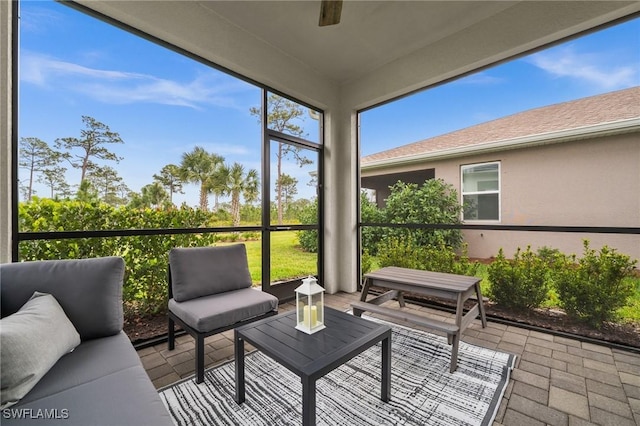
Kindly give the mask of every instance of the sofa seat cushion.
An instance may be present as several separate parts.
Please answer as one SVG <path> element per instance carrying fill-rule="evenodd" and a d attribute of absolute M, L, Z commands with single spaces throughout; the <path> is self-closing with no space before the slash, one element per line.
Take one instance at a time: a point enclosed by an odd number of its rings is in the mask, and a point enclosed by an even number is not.
<path fill-rule="evenodd" d="M 80 336 L 54 297 L 49 294 L 35 292 L 30 300 L 17 312 L 0 320 L 0 382 L 1 408 L 9 407 L 20 401 L 57 362 L 60 358 L 71 351 L 80 344 Z"/>
<path fill-rule="evenodd" d="M 35 416 L 39 412 L 59 418 L 37 419 L 16 419 L 6 415 L 2 419 L 2 426 L 14 424 L 83 425 L 172 425 L 172 420 L 142 365 L 137 353 L 124 331 L 116 335 L 82 342 L 73 352 L 62 357 L 40 381 L 18 404 L 8 409 L 23 415 Z"/>
<path fill-rule="evenodd" d="M 131 344 L 130 340 L 123 331 L 113 336 L 105 337 L 100 339 L 86 340 L 72 352 L 62 357 L 40 381 L 22 400 L 19 405 L 59 392 L 65 391 L 74 387 L 100 378 L 115 372 L 142 365 L 136 351 Z"/>
<path fill-rule="evenodd" d="M 169 300 L 169 310 L 191 327 L 199 332 L 205 333 L 218 328 L 229 326 L 241 321 L 277 310 L 278 300 L 276 296 L 251 288 L 247 288 L 194 299 L 182 302 L 177 302 L 173 299 Z"/>
<path fill-rule="evenodd" d="M 129 368 L 142 365 L 139 358 L 128 337 L 123 331 L 116 335 L 103 338 L 90 340 L 82 343 L 72 352 L 62 357 L 24 398 L 19 405 L 56 393 L 65 391 L 74 387 Z"/>
<path fill-rule="evenodd" d="M 2 425 L 48 425 L 70 426 L 74 425 L 89 426 L 122 426 L 126 425 L 147 426 L 172 426 L 173 423 L 169 414 L 142 365 L 126 368 L 67 389 L 8 409 L 27 418 L 20 419 L 12 418 L 3 412 Z M 41 418 L 31 418 L 39 414 L 50 416 L 45 420 Z"/>

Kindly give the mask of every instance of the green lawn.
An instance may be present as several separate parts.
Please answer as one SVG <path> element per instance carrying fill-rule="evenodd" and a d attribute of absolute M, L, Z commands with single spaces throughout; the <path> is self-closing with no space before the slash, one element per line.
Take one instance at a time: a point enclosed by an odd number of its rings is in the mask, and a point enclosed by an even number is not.
<path fill-rule="evenodd" d="M 304 277 L 317 274 L 317 254 L 305 252 L 300 248 L 296 234 L 296 231 L 283 231 L 271 233 L 271 262 L 272 266 L 271 277 L 271 282 L 280 281 L 295 278 Z M 261 283 L 261 264 L 262 260 L 261 251 L 261 240 L 243 242 L 247 249 L 250 273 L 254 285 Z M 221 245 L 227 243 L 217 243 Z"/>

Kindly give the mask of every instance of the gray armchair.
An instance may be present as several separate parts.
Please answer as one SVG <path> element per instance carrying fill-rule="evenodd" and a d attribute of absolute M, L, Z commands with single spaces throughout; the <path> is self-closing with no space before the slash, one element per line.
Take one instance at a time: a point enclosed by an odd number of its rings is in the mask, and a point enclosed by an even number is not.
<path fill-rule="evenodd" d="M 243 243 L 228 246 L 188 248 L 173 248 L 169 253 L 168 349 L 173 350 L 175 346 L 175 322 L 196 340 L 196 383 L 202 383 L 204 379 L 204 338 L 272 315 L 277 314 L 278 300 L 275 296 L 252 288 L 251 278 L 249 273 L 246 249 Z"/>

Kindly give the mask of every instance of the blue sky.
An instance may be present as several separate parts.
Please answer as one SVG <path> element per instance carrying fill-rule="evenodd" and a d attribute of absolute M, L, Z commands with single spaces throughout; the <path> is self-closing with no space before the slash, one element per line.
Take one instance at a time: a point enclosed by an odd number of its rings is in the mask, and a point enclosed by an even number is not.
<path fill-rule="evenodd" d="M 80 135 L 82 114 L 92 116 L 120 134 L 125 143 L 110 148 L 125 160 L 113 165 L 132 190 L 139 191 L 166 164 L 180 162 L 181 155 L 198 145 L 225 157 L 228 163 L 238 162 L 260 171 L 260 128 L 256 118 L 250 115 L 249 108 L 260 105 L 260 92 L 258 88 L 52 1 L 22 1 L 20 14 L 21 33 L 19 137 L 37 137 L 53 145 L 56 138 Z M 364 155 L 434 136 L 528 109 L 638 85 L 640 81 L 640 18 L 484 71 L 449 84 L 414 95 L 363 113 L 360 146 Z M 312 188 L 306 185 L 309 171 L 287 162 L 285 171 L 299 179 L 299 197 L 312 197 Z M 174 202 L 197 205 L 196 186 L 187 186 L 185 195 L 174 196 Z M 316 123 L 307 117 L 305 128 L 312 139 Z M 67 175 L 69 184 L 78 184 L 79 174 L 73 169 Z M 39 196 L 49 194 L 45 188 L 37 187 Z"/>

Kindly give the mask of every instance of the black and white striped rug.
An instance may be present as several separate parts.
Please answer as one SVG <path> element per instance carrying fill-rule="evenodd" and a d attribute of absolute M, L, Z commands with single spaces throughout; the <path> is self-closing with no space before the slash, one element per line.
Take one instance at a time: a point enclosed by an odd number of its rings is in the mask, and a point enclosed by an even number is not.
<path fill-rule="evenodd" d="M 490 425 L 494 419 L 515 362 L 515 356 L 460 342 L 458 368 L 454 373 L 449 373 L 450 347 L 445 338 L 391 324 L 393 328 L 392 357 L 391 402 L 385 403 L 380 400 L 381 349 L 378 344 L 317 381 L 317 400 L 316 420 L 318 425 L 478 425 Z M 246 391 L 246 402 L 239 406 L 234 400 L 235 385 L 233 361 L 206 371 L 204 384 L 196 385 L 192 377 L 162 389 L 159 393 L 177 425 L 301 425 L 302 387 L 299 378 L 259 351 L 255 351 L 245 357 Z"/>

